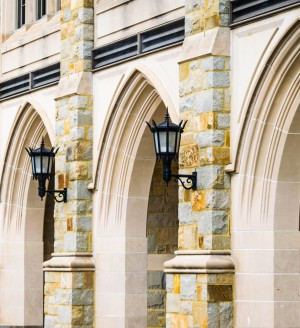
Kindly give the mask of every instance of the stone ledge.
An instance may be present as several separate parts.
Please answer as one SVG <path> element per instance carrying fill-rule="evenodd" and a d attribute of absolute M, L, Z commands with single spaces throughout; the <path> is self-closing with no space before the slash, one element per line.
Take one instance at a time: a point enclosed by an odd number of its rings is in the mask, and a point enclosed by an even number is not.
<path fill-rule="evenodd" d="M 43 266 L 45 271 L 57 271 L 61 272 L 64 271 L 73 272 L 77 271 L 82 272 L 91 271 L 95 271 L 95 266 L 92 254 L 90 253 L 52 253 L 52 258 L 48 261 L 44 262 Z"/>
<path fill-rule="evenodd" d="M 230 56 L 230 32 L 229 28 L 222 27 L 218 27 L 207 31 L 190 36 L 187 36 L 184 40 L 181 53 L 178 62 L 181 63 L 193 60 L 201 57 L 210 55 L 217 56 Z"/>
<path fill-rule="evenodd" d="M 231 257 L 231 251 L 207 250 L 196 250 L 194 251 L 176 251 L 175 253 L 176 257 L 171 260 L 164 263 L 165 268 L 164 272 L 167 273 L 234 273 L 235 269 L 234 263 Z"/>

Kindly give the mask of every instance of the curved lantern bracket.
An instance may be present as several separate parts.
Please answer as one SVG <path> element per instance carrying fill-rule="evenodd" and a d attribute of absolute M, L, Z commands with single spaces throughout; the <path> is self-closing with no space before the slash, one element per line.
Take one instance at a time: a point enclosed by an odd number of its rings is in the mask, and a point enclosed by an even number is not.
<path fill-rule="evenodd" d="M 67 201 L 67 188 L 62 189 L 64 190 L 48 190 L 44 191 L 48 194 L 51 194 L 54 198 L 56 202 L 62 202 L 66 203 Z M 56 193 L 58 194 L 57 196 L 55 195 Z"/>
<path fill-rule="evenodd" d="M 197 172 L 193 172 L 192 175 L 183 175 L 185 174 L 179 175 L 173 175 L 173 174 L 170 176 L 174 177 L 174 181 L 176 182 L 180 181 L 181 184 L 184 189 L 189 190 L 196 190 L 197 188 Z M 182 178 L 186 178 L 186 181 L 183 181 Z M 190 185 L 191 186 L 186 186 L 186 184 Z"/>

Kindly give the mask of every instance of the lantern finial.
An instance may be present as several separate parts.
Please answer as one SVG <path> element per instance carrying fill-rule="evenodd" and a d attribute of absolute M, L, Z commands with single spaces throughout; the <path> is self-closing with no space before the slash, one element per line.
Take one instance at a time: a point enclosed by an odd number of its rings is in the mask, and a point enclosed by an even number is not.
<path fill-rule="evenodd" d="M 165 121 L 168 121 L 169 123 L 170 119 L 169 112 L 168 111 L 168 107 L 166 107 Z"/>

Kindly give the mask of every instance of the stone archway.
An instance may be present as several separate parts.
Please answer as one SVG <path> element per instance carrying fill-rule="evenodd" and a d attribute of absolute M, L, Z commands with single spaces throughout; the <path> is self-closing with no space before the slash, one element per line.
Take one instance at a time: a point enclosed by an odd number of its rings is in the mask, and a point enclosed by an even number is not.
<path fill-rule="evenodd" d="M 124 84 L 112 107 L 106 127 L 101 149 L 97 171 L 96 188 L 94 196 L 95 211 L 94 254 L 96 265 L 96 325 L 100 325 L 115 327 L 147 327 L 147 271 L 148 263 L 146 229 L 149 194 L 153 171 L 155 163 L 155 158 L 152 135 L 144 122 L 153 118 L 160 122 L 164 117 L 166 103 L 169 108 L 172 120 L 178 121 L 174 107 L 163 88 L 155 88 L 157 84 L 150 81 L 144 72 L 135 71 Z M 170 259 L 170 255 L 166 254 L 160 259 L 161 265 L 166 260 Z"/>
<path fill-rule="evenodd" d="M 53 143 L 54 133 L 45 113 L 37 103 L 26 102 L 20 109 L 17 115 L 11 131 L 0 181 L 0 208 L 1 226 L 0 235 L 1 279 L 0 304 L 1 312 L 0 323 L 10 326 L 43 326 L 43 238 L 45 203 L 40 200 L 37 194 L 36 182 L 32 180 L 30 161 L 24 148 L 29 146 L 35 148 L 40 142 L 43 135 L 45 138 L 45 142 L 48 147 Z"/>
<path fill-rule="evenodd" d="M 233 254 L 236 265 L 236 327 L 300 327 L 299 243 L 300 155 L 299 146 L 300 136 L 299 110 L 300 96 L 300 24 L 298 20 L 286 33 L 265 65 L 265 69 L 254 92 L 241 135 L 235 174 L 232 178 L 232 241 Z"/>

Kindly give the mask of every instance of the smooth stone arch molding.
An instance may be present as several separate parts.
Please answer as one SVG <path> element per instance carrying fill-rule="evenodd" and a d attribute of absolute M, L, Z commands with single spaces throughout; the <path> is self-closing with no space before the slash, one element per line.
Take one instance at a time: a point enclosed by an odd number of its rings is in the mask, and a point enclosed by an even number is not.
<path fill-rule="evenodd" d="M 244 121 L 241 131 L 235 165 L 232 169 L 232 253 L 237 265 L 235 292 L 236 325 L 244 328 L 250 321 L 252 327 L 275 327 L 299 327 L 300 319 L 299 292 L 299 243 L 300 155 L 299 147 L 300 139 L 300 20 L 298 19 L 291 24 L 272 45 L 272 51 L 268 58 L 263 60 L 263 69 L 257 72 L 241 117 Z M 253 288 L 245 289 L 244 285 L 252 285 Z"/>
<path fill-rule="evenodd" d="M 38 197 L 36 181 L 32 181 L 30 159 L 25 151 L 25 147 L 35 147 L 40 144 L 42 136 L 44 136 L 47 147 L 54 145 L 55 134 L 46 113 L 34 97 L 27 97 L 17 114 L 13 123 L 6 150 L 3 167 L 0 179 L 0 215 L 1 219 L 0 238 L 1 287 L 0 292 L 1 323 L 11 326 L 42 326 L 43 322 L 43 273 L 42 269 L 43 261 L 43 236 L 45 208 L 45 203 Z"/>
<path fill-rule="evenodd" d="M 156 75 L 141 65 L 125 77 L 120 84 L 109 111 L 104 126 L 104 132 L 100 140 L 100 152 L 94 191 L 94 215 L 95 219 L 94 234 L 94 256 L 96 264 L 96 293 L 95 298 L 96 322 L 97 326 L 138 328 L 147 326 L 147 269 L 150 262 L 159 270 L 163 270 L 163 262 L 173 255 L 160 255 L 148 262 L 146 230 L 148 201 L 151 182 L 156 159 L 153 142 L 153 137 L 145 122 L 153 118 L 158 121 L 163 120 L 165 113 L 165 107 L 168 106 L 173 121 L 178 122 L 178 117 L 171 97 L 172 93 Z"/>

